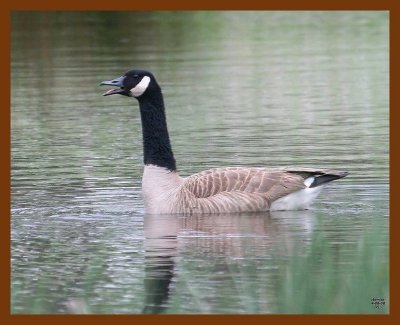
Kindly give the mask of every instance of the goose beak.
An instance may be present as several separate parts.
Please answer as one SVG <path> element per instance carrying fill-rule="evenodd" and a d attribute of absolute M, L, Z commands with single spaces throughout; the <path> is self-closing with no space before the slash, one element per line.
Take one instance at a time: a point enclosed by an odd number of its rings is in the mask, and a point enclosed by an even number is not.
<path fill-rule="evenodd" d="M 123 81 L 125 78 L 125 76 L 123 76 L 116 78 L 117 79 L 103 81 L 99 84 L 102 85 L 107 85 L 119 87 L 121 88 L 111 89 L 109 90 L 103 94 L 103 96 L 107 96 L 117 94 L 121 94 L 125 92 Z"/>

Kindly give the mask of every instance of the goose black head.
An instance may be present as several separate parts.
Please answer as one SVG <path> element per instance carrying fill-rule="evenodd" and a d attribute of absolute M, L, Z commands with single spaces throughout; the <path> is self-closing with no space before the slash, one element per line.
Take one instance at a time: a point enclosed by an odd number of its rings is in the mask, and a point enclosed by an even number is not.
<path fill-rule="evenodd" d="M 107 80 L 100 83 L 100 85 L 107 85 L 119 87 L 120 88 L 111 89 L 102 95 L 107 96 L 117 94 L 137 98 L 142 97 L 151 92 L 151 90 L 160 89 L 154 77 L 150 72 L 143 70 L 130 70 L 122 76 L 112 80 Z"/>

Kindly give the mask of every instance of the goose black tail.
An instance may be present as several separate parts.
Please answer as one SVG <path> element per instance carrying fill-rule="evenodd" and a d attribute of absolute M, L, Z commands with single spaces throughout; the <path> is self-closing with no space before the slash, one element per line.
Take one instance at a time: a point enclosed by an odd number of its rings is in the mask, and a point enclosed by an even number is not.
<path fill-rule="evenodd" d="M 331 174 L 315 175 L 314 181 L 313 181 L 309 187 L 311 188 L 319 186 L 325 183 L 331 182 L 331 181 L 342 178 L 348 175 L 348 172 L 340 172 L 342 173 L 335 174 Z"/>

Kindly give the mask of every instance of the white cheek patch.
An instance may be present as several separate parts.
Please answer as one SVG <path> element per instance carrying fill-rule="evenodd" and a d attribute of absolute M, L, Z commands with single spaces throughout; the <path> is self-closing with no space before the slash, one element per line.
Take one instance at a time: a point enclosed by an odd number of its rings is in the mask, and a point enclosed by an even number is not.
<path fill-rule="evenodd" d="M 151 80 L 150 77 L 146 76 L 144 76 L 140 82 L 133 88 L 130 90 L 131 94 L 135 97 L 139 97 L 140 96 L 146 91 Z"/>

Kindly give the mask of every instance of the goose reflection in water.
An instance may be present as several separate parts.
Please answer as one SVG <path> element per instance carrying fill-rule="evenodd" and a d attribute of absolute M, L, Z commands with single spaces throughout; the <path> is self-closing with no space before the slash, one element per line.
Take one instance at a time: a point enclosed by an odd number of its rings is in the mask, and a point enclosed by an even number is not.
<path fill-rule="evenodd" d="M 174 276 L 174 260 L 177 254 L 178 217 L 175 215 L 146 215 L 144 219 L 145 241 L 145 278 L 144 282 L 145 290 L 145 306 L 142 313 L 156 314 L 164 312 L 166 308 L 169 295 L 171 281 Z"/>
<path fill-rule="evenodd" d="M 251 257 L 264 259 L 273 253 L 289 254 L 293 250 L 290 232 L 285 231 L 285 219 L 290 221 L 290 225 L 297 222 L 302 234 L 311 236 L 313 225 L 314 215 L 311 210 L 305 211 L 292 211 L 237 214 L 203 215 L 184 216 L 180 215 L 158 215 L 150 214 L 144 216 L 145 246 L 145 301 L 142 313 L 149 314 L 158 314 L 167 312 L 169 299 L 174 290 L 174 282 L 178 281 L 176 273 L 176 260 L 179 256 L 179 251 L 194 249 L 193 253 L 201 256 L 202 260 L 241 258 Z M 227 265 L 225 272 L 230 272 Z M 183 311 L 186 306 L 181 306 Z"/>

